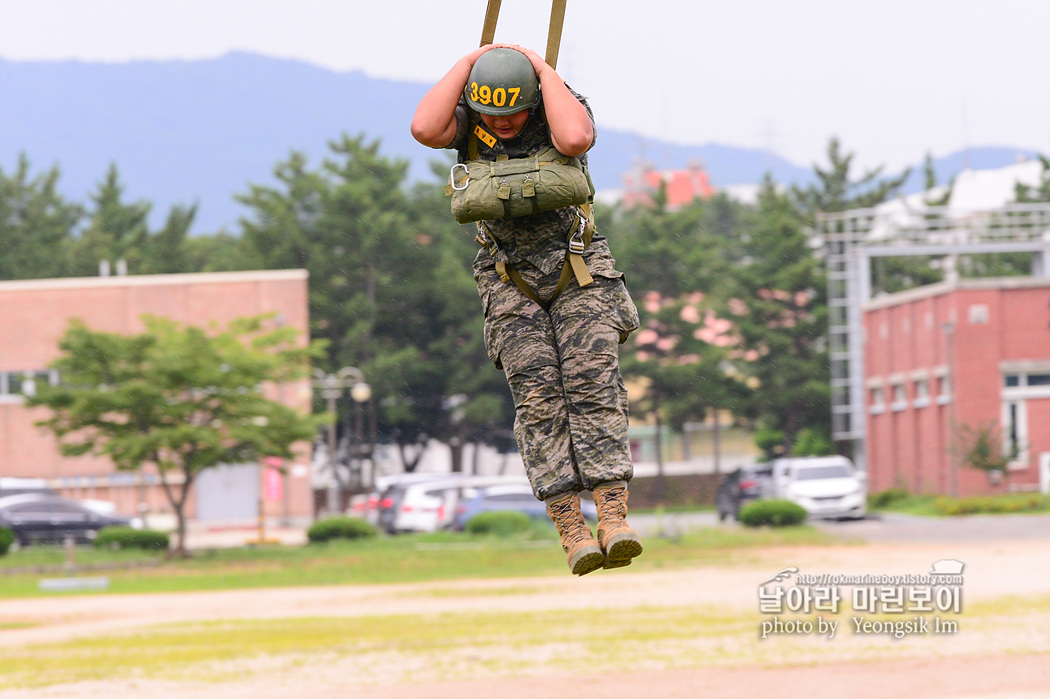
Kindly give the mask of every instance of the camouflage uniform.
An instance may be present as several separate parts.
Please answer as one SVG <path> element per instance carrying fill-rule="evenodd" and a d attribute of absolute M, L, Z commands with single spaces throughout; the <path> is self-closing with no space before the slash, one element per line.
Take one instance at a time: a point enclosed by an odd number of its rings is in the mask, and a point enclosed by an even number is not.
<path fill-rule="evenodd" d="M 628 414 L 627 395 L 619 369 L 618 347 L 638 325 L 638 314 L 612 258 L 605 238 L 596 233 L 583 255 L 594 282 L 581 289 L 575 281 L 545 310 L 527 297 L 512 283 L 502 282 L 494 266 L 499 260 L 514 268 L 546 304 L 552 296 L 565 261 L 567 235 L 576 217 L 575 206 L 527 216 L 483 222 L 485 231 L 497 246 L 492 253 L 482 248 L 472 266 L 485 312 L 485 340 L 490 360 L 505 371 L 515 405 L 515 434 L 535 496 L 542 500 L 561 493 L 593 489 L 599 483 L 631 480 L 633 470 L 627 438 Z M 499 153 L 513 158 L 528 156 L 552 144 L 541 104 L 532 113 L 518 136 L 490 147 L 478 142 L 479 158 L 494 160 Z M 460 163 L 467 159 L 470 118 L 464 101 L 456 109 L 457 135 L 450 147 L 457 149 Z M 575 94 L 591 115 L 585 99 Z"/>

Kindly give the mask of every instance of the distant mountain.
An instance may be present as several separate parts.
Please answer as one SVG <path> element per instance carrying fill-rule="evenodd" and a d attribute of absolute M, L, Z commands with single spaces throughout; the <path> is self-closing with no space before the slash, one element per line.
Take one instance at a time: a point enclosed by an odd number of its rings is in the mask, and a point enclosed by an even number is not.
<path fill-rule="evenodd" d="M 154 203 L 153 225 L 158 225 L 173 203 L 200 203 L 195 233 L 237 229 L 236 220 L 247 212 L 232 197 L 247 190 L 249 183 L 271 184 L 273 167 L 294 149 L 306 153 L 314 164 L 327 153 L 327 142 L 344 132 L 380 140 L 384 155 L 409 160 L 411 179 L 434 179 L 428 162 L 443 156 L 416 143 L 409 134 L 410 115 L 429 85 L 371 78 L 360 72 L 335 72 L 301 62 L 233 52 L 218 59 L 194 61 L 142 61 L 122 64 L 0 61 L 0 168 L 9 173 L 22 152 L 28 156 L 36 174 L 57 163 L 61 170 L 60 188 L 67 197 L 85 203 L 111 162 L 117 163 L 129 200 L 144 199 Z M 722 145 L 689 146 L 659 141 L 604 127 L 598 110 L 599 147 L 590 161 L 597 189 L 619 189 L 622 176 L 641 156 L 662 169 L 679 168 L 696 159 L 704 161 L 714 185 L 757 183 L 768 171 L 780 183 L 804 183 L 812 180 L 812 171 L 765 151 Z M 1008 149 L 978 149 L 983 162 L 1012 163 L 1016 152 Z M 949 168 L 958 155 L 941 160 Z"/>

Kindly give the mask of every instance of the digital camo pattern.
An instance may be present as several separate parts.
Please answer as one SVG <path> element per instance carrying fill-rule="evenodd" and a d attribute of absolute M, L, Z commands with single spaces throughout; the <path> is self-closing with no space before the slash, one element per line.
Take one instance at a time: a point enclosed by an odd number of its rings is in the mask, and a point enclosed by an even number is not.
<path fill-rule="evenodd" d="M 568 491 L 590 490 L 601 482 L 631 480 L 633 469 L 627 437 L 628 415 L 627 395 L 618 364 L 618 344 L 638 327 L 638 315 L 620 275 L 594 276 L 594 283 L 582 289 L 573 281 L 546 311 L 523 295 L 513 284 L 503 283 L 492 269 L 476 275 L 485 310 L 485 340 L 491 360 L 506 373 L 516 410 L 514 432 L 534 493 L 539 500 Z M 559 272 L 545 274 L 526 262 L 516 268 L 544 301 L 552 296 Z"/>

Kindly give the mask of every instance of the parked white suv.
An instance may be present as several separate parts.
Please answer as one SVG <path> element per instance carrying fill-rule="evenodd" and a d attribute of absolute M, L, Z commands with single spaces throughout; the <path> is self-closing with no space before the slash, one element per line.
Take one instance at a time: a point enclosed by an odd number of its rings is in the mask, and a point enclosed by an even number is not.
<path fill-rule="evenodd" d="M 773 484 L 775 497 L 789 500 L 803 507 L 811 518 L 863 518 L 866 514 L 866 480 L 853 466 L 849 459 L 841 456 L 807 457 L 777 459 L 773 461 Z"/>

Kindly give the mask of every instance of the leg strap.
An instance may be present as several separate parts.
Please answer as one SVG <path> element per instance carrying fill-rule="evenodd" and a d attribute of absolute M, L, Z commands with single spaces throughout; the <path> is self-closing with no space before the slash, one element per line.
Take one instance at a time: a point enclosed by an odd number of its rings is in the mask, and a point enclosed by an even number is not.
<path fill-rule="evenodd" d="M 593 278 L 588 271 L 582 252 L 590 242 L 594 231 L 593 216 L 590 210 L 590 206 L 586 204 L 578 214 L 572 225 L 564 264 L 553 294 L 549 302 L 543 302 L 535 291 L 513 267 L 499 261 L 494 264 L 502 283 L 513 282 L 524 295 L 546 310 L 569 286 L 574 277 L 581 289 L 593 283 Z M 494 243 L 487 234 L 483 226 L 479 224 L 479 232 L 478 242 L 492 254 L 494 250 Z"/>
<path fill-rule="evenodd" d="M 549 306 L 549 303 L 544 303 L 534 291 L 514 268 L 498 261 L 494 264 L 502 282 L 512 281 L 524 295 L 546 310 Z M 559 294 L 555 293 L 555 297 Z"/>

